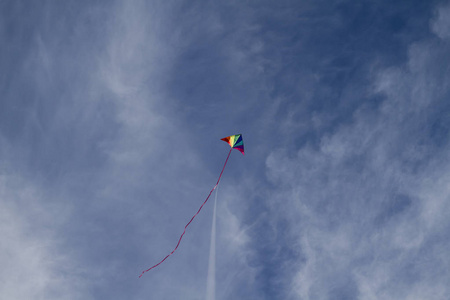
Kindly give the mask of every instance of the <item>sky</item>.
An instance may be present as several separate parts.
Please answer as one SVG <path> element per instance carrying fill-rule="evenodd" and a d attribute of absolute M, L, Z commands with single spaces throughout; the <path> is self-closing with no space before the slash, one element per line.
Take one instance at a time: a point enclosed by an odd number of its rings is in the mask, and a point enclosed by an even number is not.
<path fill-rule="evenodd" d="M 434 0 L 350 0 L 142 1 L 44 1 L 0 0 L 0 266 L 0 293 L 4 299 L 68 299 L 205 299 L 213 206 L 209 201 L 188 228 L 178 250 L 161 265 L 137 278 L 173 250 L 184 227 L 215 185 L 230 147 L 219 139 L 241 132 L 245 145 L 245 156 L 233 150 L 217 193 L 216 270 L 215 299 L 353 300 L 446 299 L 450 293 L 450 87 L 450 2 Z"/>

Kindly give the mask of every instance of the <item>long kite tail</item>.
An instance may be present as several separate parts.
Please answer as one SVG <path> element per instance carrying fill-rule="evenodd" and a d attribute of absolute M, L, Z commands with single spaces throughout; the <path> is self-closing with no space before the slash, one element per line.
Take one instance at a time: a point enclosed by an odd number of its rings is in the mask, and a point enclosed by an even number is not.
<path fill-rule="evenodd" d="M 217 187 L 220 181 L 221 177 L 223 173 L 233 148 L 231 148 L 229 152 L 218 179 L 215 185 L 209 193 L 206 199 L 200 207 L 197 212 L 186 225 L 183 232 L 180 237 L 176 246 L 171 253 L 170 253 L 160 261 L 160 262 L 146 270 L 142 271 L 142 272 L 139 277 L 140 278 L 141 278 L 143 274 L 158 266 L 163 262 L 176 251 L 185 233 L 187 228 L 194 219 L 200 212 L 202 208 L 206 203 L 210 197 L 212 193 Z"/>

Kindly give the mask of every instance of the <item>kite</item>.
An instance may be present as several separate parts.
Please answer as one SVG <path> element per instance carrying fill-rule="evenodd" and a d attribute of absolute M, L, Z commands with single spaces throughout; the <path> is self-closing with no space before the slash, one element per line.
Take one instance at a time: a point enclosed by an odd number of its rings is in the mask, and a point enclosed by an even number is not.
<path fill-rule="evenodd" d="M 234 135 L 230 136 L 220 139 L 228 143 L 231 147 L 215 186 L 212 189 L 209 193 L 206 199 L 200 207 L 197 212 L 184 227 L 184 230 L 179 239 L 177 244 L 171 253 L 164 257 L 160 262 L 146 270 L 142 271 L 139 277 L 140 278 L 147 272 L 158 266 L 166 260 L 170 256 L 176 251 L 185 233 L 187 228 L 194 219 L 200 212 L 202 208 L 206 203 L 210 197 L 212 193 L 217 187 L 219 183 L 231 153 L 233 149 L 237 149 L 239 151 L 244 155 L 244 148 L 242 136 L 241 134 Z"/>

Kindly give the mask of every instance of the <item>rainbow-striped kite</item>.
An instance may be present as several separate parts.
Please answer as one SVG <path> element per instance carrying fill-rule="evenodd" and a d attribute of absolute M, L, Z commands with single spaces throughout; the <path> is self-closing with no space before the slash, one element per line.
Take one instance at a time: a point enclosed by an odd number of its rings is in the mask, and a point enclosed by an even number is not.
<path fill-rule="evenodd" d="M 236 134 L 238 135 L 234 135 L 220 139 L 228 143 L 232 148 L 236 149 L 242 153 L 243 155 L 244 153 L 244 148 L 242 136 L 241 134 Z"/>
<path fill-rule="evenodd" d="M 218 179 L 215 185 L 212 189 L 208 195 L 206 199 L 200 207 L 197 212 L 186 225 L 183 232 L 180 237 L 176 246 L 171 253 L 170 253 L 165 257 L 160 262 L 146 270 L 142 271 L 139 278 L 145 273 L 158 266 L 163 262 L 176 251 L 181 241 L 181 240 L 185 233 L 187 228 L 194 219 L 200 212 L 202 208 L 206 203 L 210 197 L 212 193 L 217 187 L 219 183 L 230 155 L 233 149 L 237 149 L 239 151 L 244 155 L 244 148 L 242 136 L 241 134 L 237 134 L 223 138 L 222 140 L 228 143 L 231 147 Z"/>

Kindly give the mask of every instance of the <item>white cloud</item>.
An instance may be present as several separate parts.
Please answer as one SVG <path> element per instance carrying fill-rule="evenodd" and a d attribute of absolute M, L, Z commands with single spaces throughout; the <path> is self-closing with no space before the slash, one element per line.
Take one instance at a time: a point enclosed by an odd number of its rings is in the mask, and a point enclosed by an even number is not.
<path fill-rule="evenodd" d="M 431 26 L 432 30 L 436 35 L 442 39 L 449 39 L 450 37 L 450 5 L 445 5 L 438 8 L 436 14 L 435 18 L 431 21 Z"/>
<path fill-rule="evenodd" d="M 6 163 L 6 177 L 0 178 L 0 232 L 9 242 L 0 246 L 1 288 L 10 299 L 78 299 L 128 296 L 197 299 L 204 294 L 209 231 L 208 204 L 189 228 L 178 252 L 156 271 L 138 280 L 137 275 L 172 250 L 186 222 L 195 212 L 215 179 L 200 156 L 196 128 L 245 125 L 252 131 L 245 173 L 246 179 L 233 185 L 223 182 L 220 211 L 218 276 L 224 281 L 217 285 L 221 298 L 259 298 L 282 291 L 291 299 L 352 299 L 414 299 L 428 294 L 437 299 L 447 293 L 445 269 L 449 270 L 448 243 L 443 237 L 448 231 L 448 184 L 450 169 L 446 123 L 440 119 L 444 138 L 429 137 L 437 131 L 439 106 L 447 96 L 449 81 L 447 45 L 425 40 L 410 46 L 408 65 L 375 71 L 374 86 L 363 93 L 385 97 L 378 108 L 361 105 L 349 121 L 323 134 L 318 142 L 312 142 L 293 152 L 292 148 L 274 150 L 266 159 L 267 182 L 256 175 L 261 156 L 272 149 L 264 146 L 267 136 L 276 131 L 277 144 L 294 147 L 299 138 L 324 131 L 337 119 L 334 111 L 319 113 L 309 111 L 325 78 L 302 65 L 316 56 L 306 52 L 320 49 L 311 29 L 320 23 L 325 37 L 335 29 L 335 12 L 322 15 L 320 4 L 312 13 L 310 25 L 287 6 L 269 11 L 264 5 L 256 7 L 234 4 L 191 4 L 185 7 L 154 1 L 129 1 L 110 6 L 57 6 L 46 12 L 48 19 L 22 69 L 31 75 L 22 81 L 36 79 L 38 97 L 26 118 L 26 133 L 19 137 L 23 142 L 11 144 L 0 134 L 0 163 Z M 220 99 L 191 100 L 169 98 L 168 88 L 178 89 L 175 77 L 186 85 L 201 82 L 211 74 L 199 75 L 204 70 L 217 72 L 220 78 L 211 86 L 226 89 Z M 447 8 L 442 7 L 430 26 L 441 39 L 448 39 Z M 218 110 L 195 123 L 179 110 L 204 110 L 204 103 Z M 263 206 L 246 207 L 250 201 L 266 201 Z M 255 213 L 254 224 L 246 224 L 243 218 Z M 11 175 L 24 170 L 22 179 L 11 179 Z M 185 53 L 199 55 L 200 60 L 184 57 Z M 63 26 L 56 34 L 50 28 L 56 24 Z M 341 94 L 354 96 L 352 86 Z M 57 174 L 49 179 L 38 177 L 53 172 Z M 264 238 L 253 234 L 264 227 Z M 327 87 L 322 96 L 332 94 L 333 88 Z M 39 176 L 26 177 L 28 169 Z M 269 269 L 274 259 L 278 269 Z M 198 76 L 197 81 L 181 77 Z M 331 69 L 332 62 L 320 63 Z M 302 15 L 310 5 L 303 4 Z M 185 65 L 199 69 L 186 70 Z"/>
<path fill-rule="evenodd" d="M 432 124 L 442 117 L 434 107 L 441 105 L 449 91 L 447 82 L 442 79 L 442 63 L 446 61 L 447 46 L 429 40 L 409 46 L 409 63 L 405 66 L 380 70 L 375 80 L 374 93 L 383 94 L 384 100 L 376 111 L 362 107 L 354 113 L 351 124 L 342 125 L 333 132 L 323 136 L 318 146 L 307 145 L 294 154 L 276 150 L 266 159 L 267 177 L 278 187 L 272 199 L 284 203 L 282 208 L 271 208 L 281 211 L 283 216 L 289 216 L 291 232 L 297 236 L 305 260 L 292 280 L 292 288 L 299 299 L 419 299 L 423 297 L 430 299 L 442 299 L 449 291 L 445 284 L 449 279 L 444 270 L 449 268 L 449 262 L 444 256 L 450 224 L 447 217 L 449 213 L 448 182 L 450 171 L 448 137 L 439 143 L 433 137 Z M 427 259 L 421 259 L 422 255 L 427 255 Z"/>
<path fill-rule="evenodd" d="M 4 299 L 90 299 L 87 290 L 87 284 L 81 277 L 81 271 L 76 265 L 69 252 L 61 251 L 64 240 L 58 236 L 56 229 L 68 212 L 61 205 L 53 204 L 43 205 L 43 197 L 50 197 L 27 180 L 10 175 L 0 177 L 0 234 L 2 238 L 0 249 L 0 262 L 2 269 L 0 276 L 0 288 Z"/>

